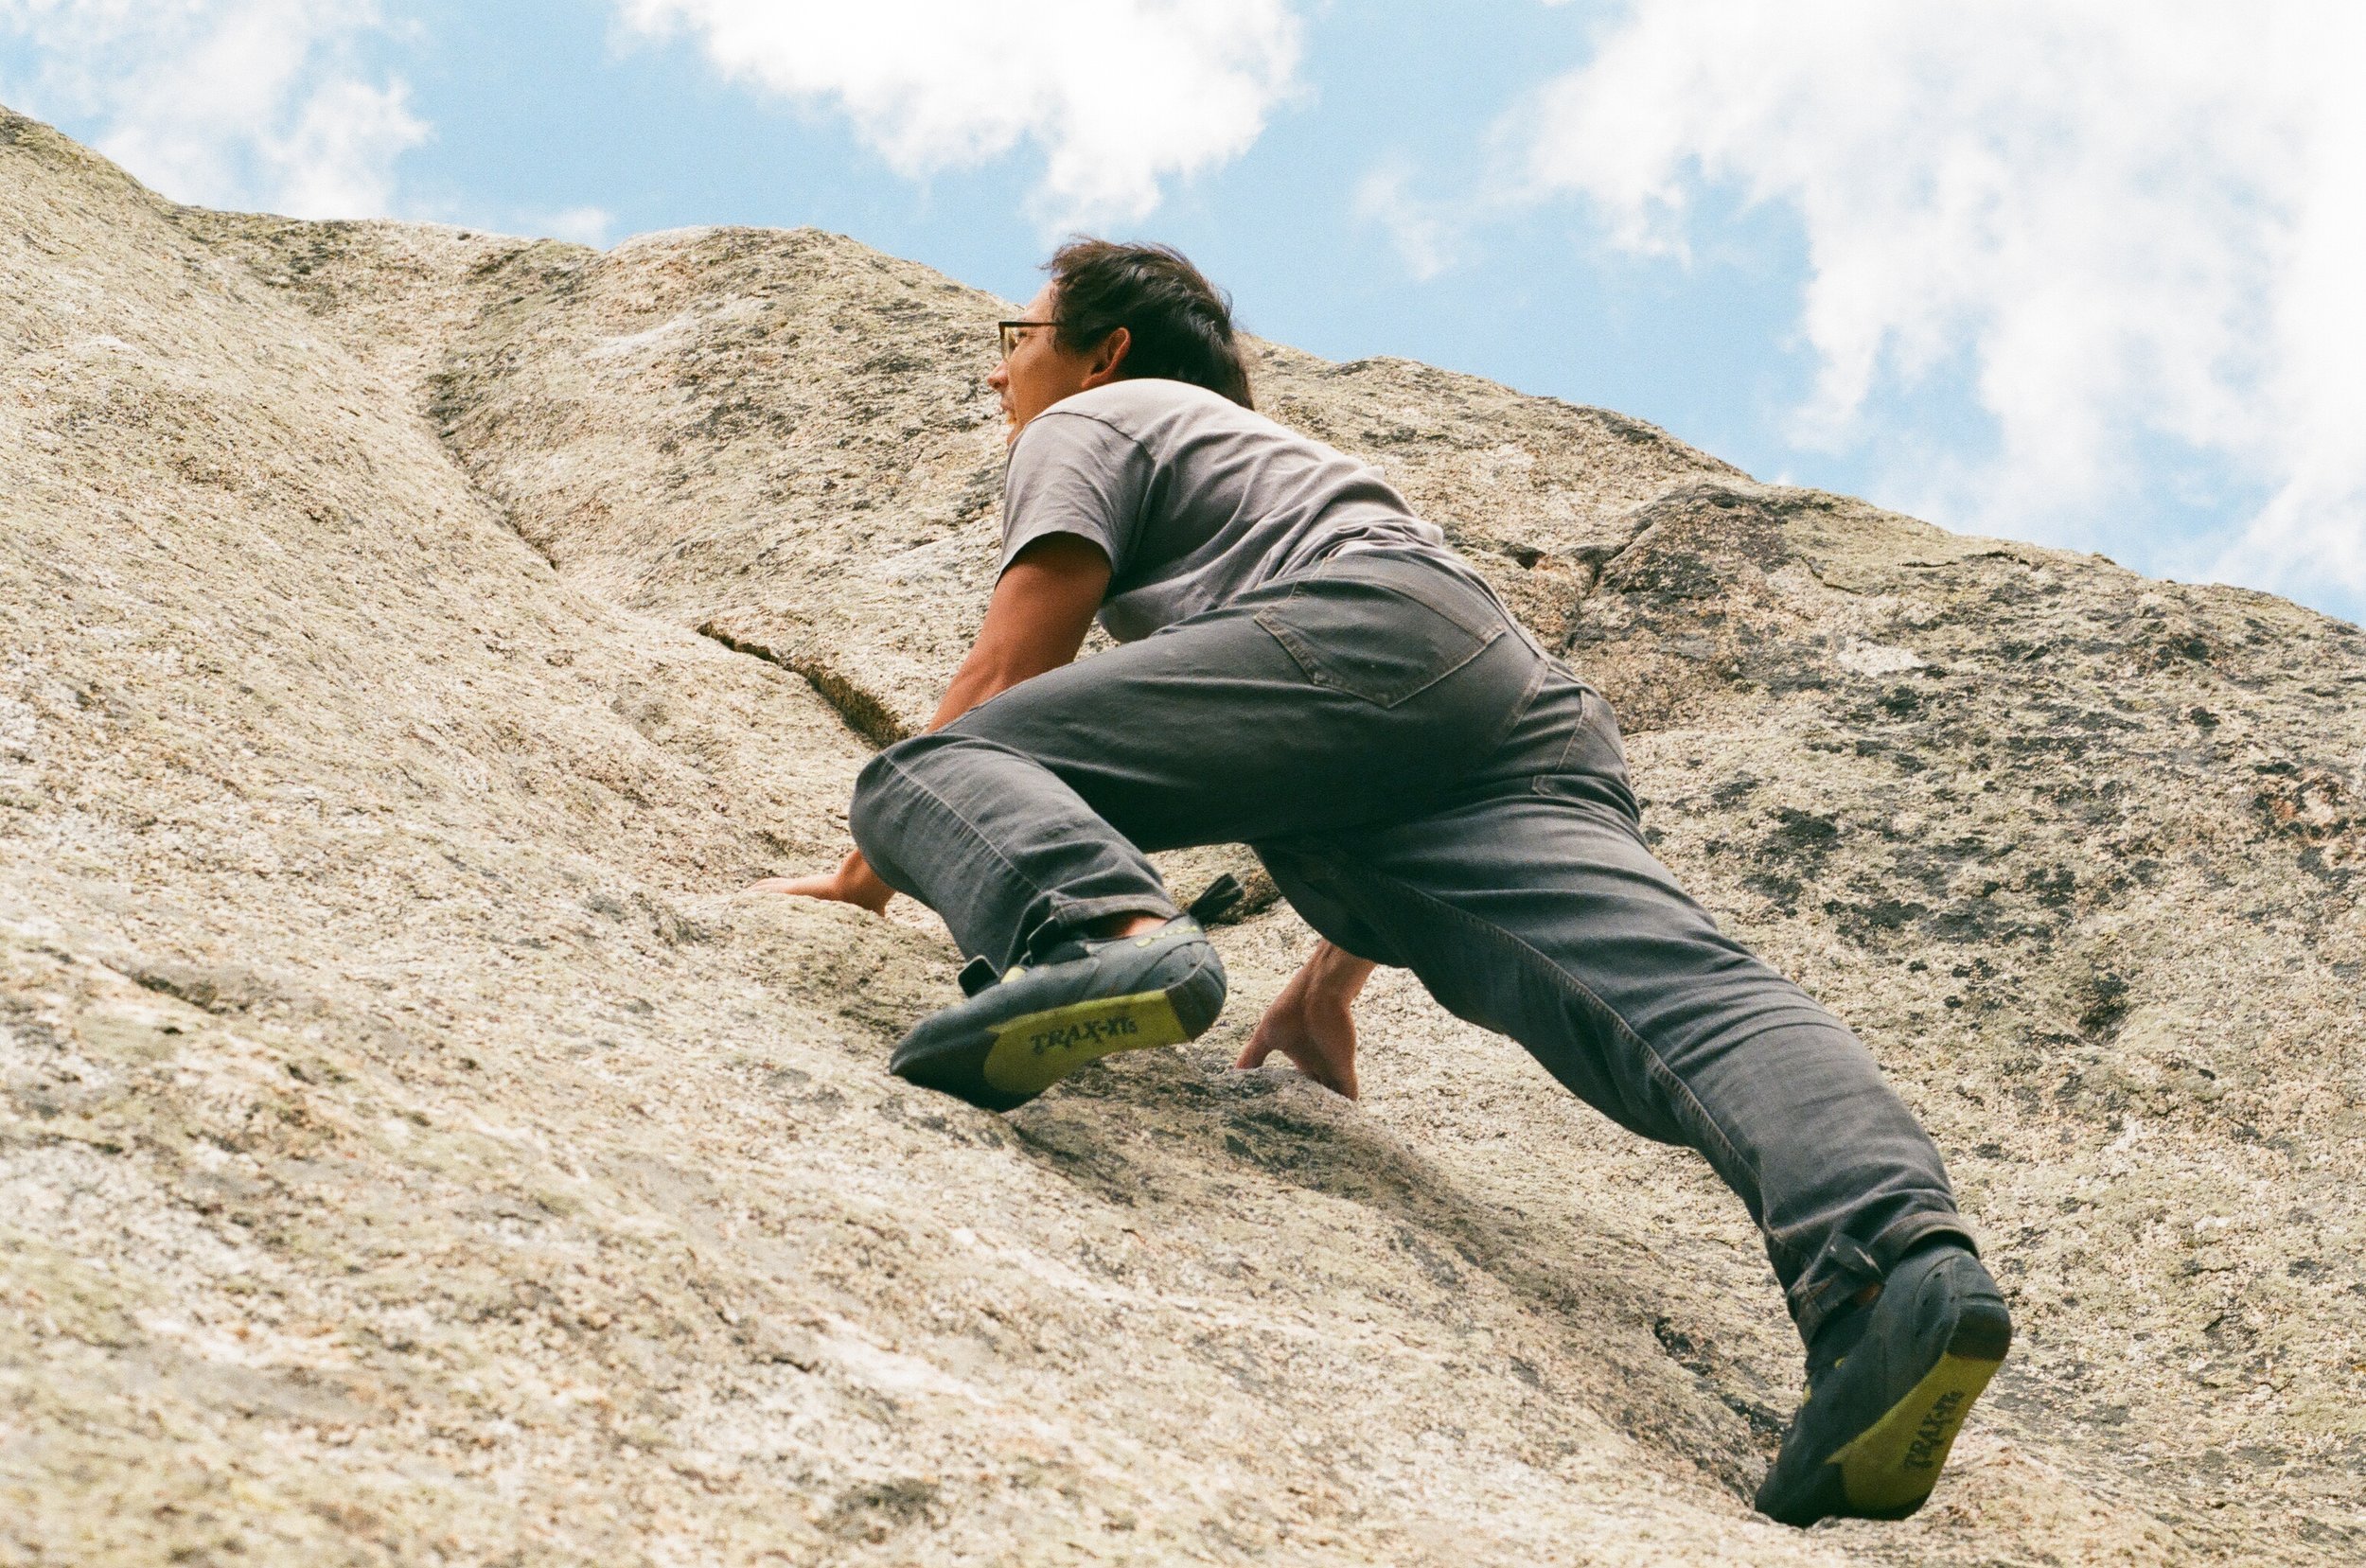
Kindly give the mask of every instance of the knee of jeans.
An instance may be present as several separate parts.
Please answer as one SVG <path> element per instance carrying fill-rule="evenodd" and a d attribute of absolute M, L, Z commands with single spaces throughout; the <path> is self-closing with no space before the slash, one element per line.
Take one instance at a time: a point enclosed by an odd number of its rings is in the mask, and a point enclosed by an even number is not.
<path fill-rule="evenodd" d="M 876 753 L 858 772 L 849 811 L 849 827 L 856 843 L 876 869 L 885 864 L 889 835 L 909 807 L 913 796 L 925 789 L 923 783 L 938 753 L 973 744 L 965 737 L 942 730 L 906 737 Z"/>
<path fill-rule="evenodd" d="M 849 809 L 849 829 L 856 846 L 875 867 L 883 860 L 884 841 L 883 831 L 892 813 L 892 803 L 901 776 L 893 756 L 896 748 L 892 748 L 874 755 L 858 773 Z"/>

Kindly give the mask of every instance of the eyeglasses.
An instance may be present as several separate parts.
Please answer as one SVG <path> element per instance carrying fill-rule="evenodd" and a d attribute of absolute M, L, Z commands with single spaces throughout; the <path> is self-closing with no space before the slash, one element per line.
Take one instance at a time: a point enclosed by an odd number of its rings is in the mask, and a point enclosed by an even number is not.
<path fill-rule="evenodd" d="M 1056 321 L 1005 320 L 998 323 L 1002 360 L 1007 361 L 1015 351 L 1019 341 L 1018 332 L 1026 328 L 1055 326 L 1061 324 Z"/>

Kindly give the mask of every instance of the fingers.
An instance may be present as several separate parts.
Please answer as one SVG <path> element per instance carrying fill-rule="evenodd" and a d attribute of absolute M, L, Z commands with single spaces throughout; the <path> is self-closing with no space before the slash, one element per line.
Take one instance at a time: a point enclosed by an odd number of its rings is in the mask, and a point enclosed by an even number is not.
<path fill-rule="evenodd" d="M 1287 991 L 1268 1009 L 1234 1064 L 1235 1070 L 1256 1070 L 1279 1050 L 1309 1080 L 1351 1101 L 1358 1098 L 1359 1089 L 1355 1063 L 1355 1033 L 1352 1020 L 1342 1007 L 1336 1018 L 1312 1017 L 1294 1006 Z"/>
<path fill-rule="evenodd" d="M 767 877 L 746 887 L 743 891 L 786 894 L 850 904 L 881 915 L 894 895 L 893 890 L 878 877 L 857 849 L 848 852 L 836 872 L 794 877 Z"/>
<path fill-rule="evenodd" d="M 1234 1064 L 1237 1070 L 1253 1070 L 1262 1066 L 1278 1048 L 1295 1059 L 1295 1053 L 1287 1042 L 1299 1032 L 1292 1024 L 1295 1014 L 1291 987 L 1287 986 L 1265 1010 L 1246 1045 Z"/>
<path fill-rule="evenodd" d="M 749 885 L 743 891 L 771 893 L 861 904 L 861 900 L 850 897 L 838 877 L 830 874 L 798 877 L 771 877 Z M 875 913 L 883 911 L 886 900 L 883 896 L 876 905 L 862 904 Z"/>

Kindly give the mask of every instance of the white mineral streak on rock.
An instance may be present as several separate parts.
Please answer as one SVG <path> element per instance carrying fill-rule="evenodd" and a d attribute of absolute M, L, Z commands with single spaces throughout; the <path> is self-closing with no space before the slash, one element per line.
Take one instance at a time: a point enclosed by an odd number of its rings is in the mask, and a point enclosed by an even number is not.
<path fill-rule="evenodd" d="M 1849 639 L 1836 657 L 1836 661 L 1844 671 L 1870 678 L 1892 676 L 1925 667 L 1928 661 L 1909 649 Z"/>
<path fill-rule="evenodd" d="M 1726 925 L 1851 1019 L 1942 1144 L 2024 1335 L 1932 1506 L 1911 1523 L 1787 1532 L 1746 1507 L 1798 1385 L 1798 1358 L 1746 1219 L 1696 1160 L 1631 1138 L 1386 971 L 1363 1004 L 1365 1101 L 1225 1066 L 1311 938 L 1270 901 L 1218 933 L 1237 991 L 1207 1041 L 1092 1068 L 1012 1118 L 984 1116 L 887 1077 L 891 1043 L 953 990 L 957 956 L 931 916 L 900 903 L 890 920 L 734 890 L 841 854 L 847 792 L 874 738 L 922 723 L 976 626 L 992 575 L 1001 439 L 986 375 L 1005 303 L 829 235 L 706 227 L 589 250 L 427 226 L 302 223 L 173 208 L 38 124 L 0 115 L 0 1561 L 1521 1564 L 2357 1560 L 2366 1280 L 2366 649 L 2356 630 L 2262 595 L 2151 583 L 2088 558 L 1950 535 L 1844 498 L 1763 485 L 1644 425 L 1395 360 L 1337 365 L 1261 347 L 1260 405 L 1386 469 L 1619 709 L 1655 847 Z M 1223 846 L 1165 859 L 1183 891 L 1246 857 Z"/>

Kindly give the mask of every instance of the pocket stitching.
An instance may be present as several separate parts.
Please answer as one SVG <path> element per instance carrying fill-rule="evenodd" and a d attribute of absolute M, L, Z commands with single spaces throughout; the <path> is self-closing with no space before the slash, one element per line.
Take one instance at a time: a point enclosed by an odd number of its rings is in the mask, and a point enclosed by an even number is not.
<path fill-rule="evenodd" d="M 1360 581 L 1420 604 L 1472 636 L 1491 642 L 1505 629 L 1504 615 L 1488 594 L 1440 569 L 1439 573 L 1483 604 L 1480 623 L 1476 625 L 1441 600 L 1449 596 L 1425 591 L 1421 576 L 1402 577 L 1391 573 L 1360 576 L 1351 570 L 1335 573 L 1333 569 L 1350 560 L 1352 553 L 1340 553 L 1325 558 L 1304 582 L 1325 580 Z"/>
<path fill-rule="evenodd" d="M 1421 694 L 1466 665 L 1504 635 L 1500 625 L 1482 635 L 1419 598 L 1411 601 L 1432 611 L 1474 641 L 1462 656 L 1408 689 L 1385 696 L 1360 690 L 1331 672 L 1312 644 L 1270 610 L 1260 610 L 1251 618 L 1280 643 L 1311 683 L 1389 710 Z"/>
<path fill-rule="evenodd" d="M 1531 783 L 1532 792 L 1550 795 L 1562 795 L 1566 792 L 1557 787 L 1557 780 L 1566 770 L 1569 760 L 1590 721 L 1589 706 L 1596 699 L 1589 694 L 1581 694 L 1578 716 L 1571 726 L 1568 737 L 1552 766 L 1534 776 Z"/>

